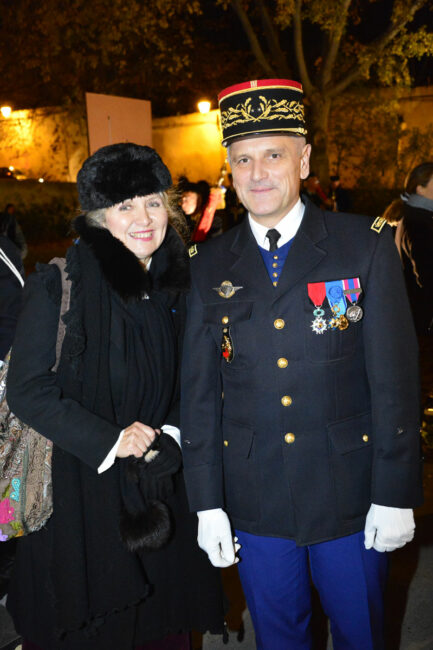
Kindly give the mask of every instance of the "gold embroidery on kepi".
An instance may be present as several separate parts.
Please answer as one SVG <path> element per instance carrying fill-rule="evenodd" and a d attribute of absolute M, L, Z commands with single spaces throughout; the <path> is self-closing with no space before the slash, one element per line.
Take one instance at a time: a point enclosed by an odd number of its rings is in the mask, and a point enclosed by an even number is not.
<path fill-rule="evenodd" d="M 197 246 L 195 243 L 194 245 L 190 246 L 188 250 L 189 257 L 191 258 L 197 254 L 198 254 Z"/>
<path fill-rule="evenodd" d="M 229 281 L 223 281 L 219 287 L 214 287 L 213 290 L 217 291 L 220 297 L 228 299 L 232 297 L 238 291 L 244 287 L 239 286 L 235 286 Z"/>
<path fill-rule="evenodd" d="M 384 226 L 387 222 L 383 217 L 377 217 L 371 226 L 371 230 L 375 231 L 376 233 L 380 233 Z"/>
<path fill-rule="evenodd" d="M 305 126 L 302 86 L 298 82 L 285 79 L 266 79 L 247 82 L 228 87 L 218 95 L 221 118 L 221 126 L 223 138 L 222 145 L 227 146 L 236 139 L 253 135 L 278 133 L 304 136 L 307 132 Z"/>

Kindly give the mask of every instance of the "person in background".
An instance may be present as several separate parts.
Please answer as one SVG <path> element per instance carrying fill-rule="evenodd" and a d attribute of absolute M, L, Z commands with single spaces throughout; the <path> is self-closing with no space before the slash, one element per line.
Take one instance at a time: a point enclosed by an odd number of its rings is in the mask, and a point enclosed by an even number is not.
<path fill-rule="evenodd" d="M 27 244 L 22 230 L 15 216 L 16 212 L 15 205 L 9 202 L 5 207 L 4 211 L 0 215 L 0 233 L 7 236 L 16 245 L 20 252 L 22 259 L 26 257 L 28 250 Z"/>
<path fill-rule="evenodd" d="M 181 236 L 185 226 L 172 193 L 170 173 L 154 149 L 123 142 L 101 148 L 85 161 L 76 179 L 82 214 L 73 221 L 79 241 L 67 251 L 66 270 L 71 281 L 71 306 L 65 317 L 66 331 L 58 369 L 53 372 L 62 281 L 56 266 L 43 264 L 27 281 L 8 374 L 7 402 L 15 414 L 53 442 L 52 472 L 53 513 L 44 529 L 20 538 L 7 603 L 17 631 L 24 637 L 23 650 L 130 650 L 134 649 L 188 650 L 190 630 L 223 632 L 223 601 L 218 570 L 212 568 L 197 545 L 195 519 L 188 511 L 181 467 L 178 422 L 178 356 L 183 328 L 185 294 L 189 284 L 188 259 Z"/>
<path fill-rule="evenodd" d="M 427 162 L 419 165 L 410 172 L 405 183 L 405 191 L 401 198 L 402 217 L 397 228 L 396 237 L 396 243 L 402 259 L 407 289 L 418 334 L 433 337 L 433 162 Z"/>
<path fill-rule="evenodd" d="M 350 193 L 348 190 L 342 187 L 339 175 L 330 176 L 330 188 L 328 194 L 328 198 L 331 203 L 327 208 L 340 212 L 351 212 L 352 208 L 352 201 Z"/>
<path fill-rule="evenodd" d="M 257 650 L 311 650 L 311 578 L 329 619 L 334 650 L 383 650 L 384 594 L 389 553 L 412 540 L 415 527 L 412 508 L 422 504 L 422 465 L 420 449 L 417 344 L 397 251 L 385 221 L 352 214 L 349 220 L 299 197 L 300 181 L 308 177 L 311 145 L 307 144 L 301 85 L 295 81 L 274 79 L 249 81 L 223 90 L 219 97 L 223 135 L 237 194 L 248 210 L 248 218 L 220 237 L 190 248 L 192 279 L 188 304 L 182 372 L 181 423 L 185 473 L 190 508 L 198 514 L 198 540 L 214 566 L 230 566 L 240 557 L 239 572 L 256 635 Z"/>
<path fill-rule="evenodd" d="M 200 221 L 210 196 L 210 185 L 205 181 L 200 181 L 196 183 L 191 182 L 185 177 L 180 177 L 178 184 L 178 190 L 181 194 L 180 201 L 180 205 L 184 214 L 192 236 L 195 229 Z"/>
<path fill-rule="evenodd" d="M 421 381 L 423 409 L 433 405 L 433 242 L 433 162 L 425 162 L 415 167 L 407 176 L 400 202 L 402 217 L 397 225 L 395 239 L 402 261 L 407 290 L 417 333 L 420 351 Z"/>
<path fill-rule="evenodd" d="M 317 176 L 314 172 L 310 172 L 307 178 L 303 182 L 303 187 L 302 194 L 311 201 L 318 207 L 324 209 L 331 206 L 330 201 L 326 195 L 320 184 L 319 178 Z"/>

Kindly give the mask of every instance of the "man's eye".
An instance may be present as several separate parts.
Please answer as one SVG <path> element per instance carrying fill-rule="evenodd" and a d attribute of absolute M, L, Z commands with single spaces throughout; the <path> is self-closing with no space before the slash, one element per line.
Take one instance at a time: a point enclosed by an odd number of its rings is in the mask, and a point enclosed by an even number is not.
<path fill-rule="evenodd" d="M 273 159 L 277 159 L 281 157 L 281 154 L 276 152 L 273 152 L 270 157 Z"/>

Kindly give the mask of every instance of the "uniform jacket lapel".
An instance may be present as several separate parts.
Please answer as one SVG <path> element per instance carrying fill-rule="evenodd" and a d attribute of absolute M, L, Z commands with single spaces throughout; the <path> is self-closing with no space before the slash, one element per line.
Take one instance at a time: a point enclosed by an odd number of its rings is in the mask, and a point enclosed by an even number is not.
<path fill-rule="evenodd" d="M 314 268 L 325 259 L 327 254 L 326 250 L 317 244 L 327 238 L 327 232 L 322 211 L 309 201 L 305 200 L 305 212 L 300 226 L 290 249 L 279 280 L 278 285 L 275 289 L 275 300 L 288 292 L 310 272 Z"/>
<path fill-rule="evenodd" d="M 277 287 L 273 287 L 267 272 L 256 241 L 253 235 L 247 218 L 241 225 L 231 247 L 231 251 L 234 255 L 234 260 L 229 270 L 242 282 L 244 287 L 249 287 L 256 293 L 265 293 L 268 299 L 271 292 L 276 300 L 289 291 L 312 269 L 320 263 L 326 256 L 326 251 L 317 244 L 327 237 L 327 232 L 321 210 L 307 200 L 304 216 L 289 253 L 279 280 Z M 247 291 L 243 296 L 247 298 Z"/>

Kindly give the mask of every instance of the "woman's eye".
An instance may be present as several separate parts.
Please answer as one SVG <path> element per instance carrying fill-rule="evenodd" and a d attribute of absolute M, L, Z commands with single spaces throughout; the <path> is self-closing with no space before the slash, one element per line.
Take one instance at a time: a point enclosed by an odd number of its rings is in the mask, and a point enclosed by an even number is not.
<path fill-rule="evenodd" d="M 118 211 L 125 211 L 129 210 L 131 206 L 128 204 L 121 204 L 118 209 L 120 210 Z"/>
<path fill-rule="evenodd" d="M 147 207 L 156 208 L 161 207 L 161 202 L 157 200 L 156 200 L 149 202 L 149 203 Z"/>

